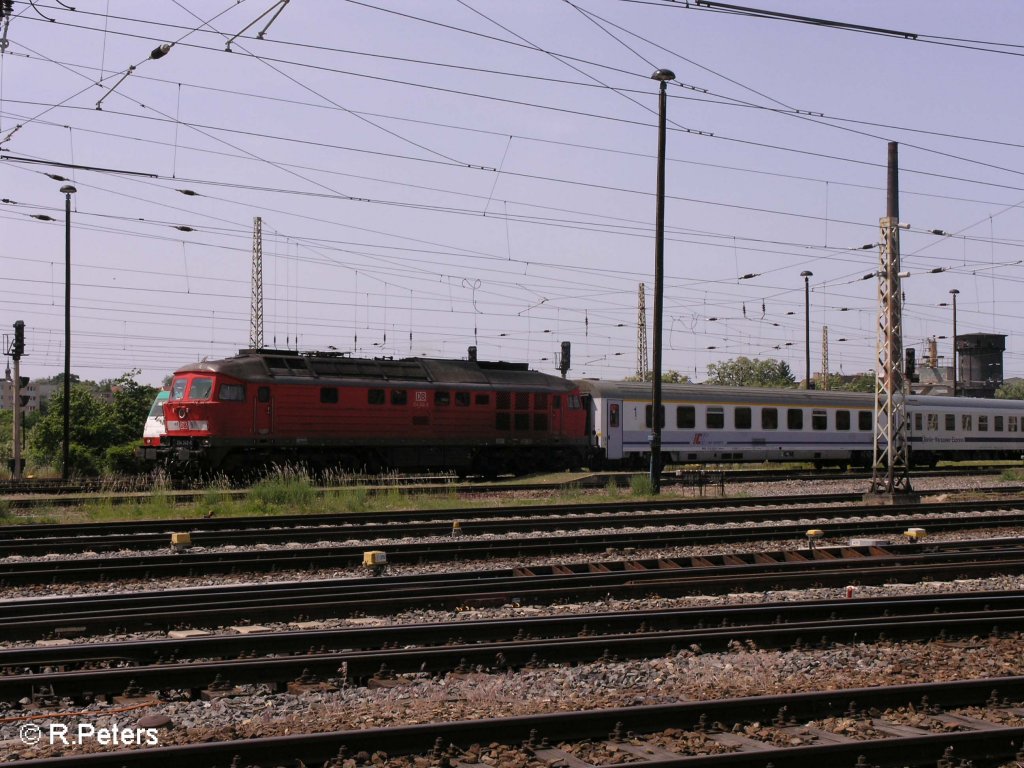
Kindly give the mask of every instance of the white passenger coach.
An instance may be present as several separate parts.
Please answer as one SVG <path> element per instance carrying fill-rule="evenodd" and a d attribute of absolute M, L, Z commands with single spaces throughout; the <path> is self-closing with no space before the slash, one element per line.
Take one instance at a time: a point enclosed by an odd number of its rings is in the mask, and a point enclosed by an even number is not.
<path fill-rule="evenodd" d="M 662 390 L 662 450 L 666 463 L 812 461 L 817 466 L 871 466 L 874 421 L 873 394 L 843 392 L 664 384 Z M 924 396 L 907 397 L 908 435 L 913 465 L 934 465 L 938 460 L 1020 459 L 1024 450 L 1024 401 Z M 588 428 L 596 454 L 593 462 L 603 466 L 641 466 L 649 461 L 652 424 L 651 384 L 645 383 L 579 380 L 589 416 Z"/>

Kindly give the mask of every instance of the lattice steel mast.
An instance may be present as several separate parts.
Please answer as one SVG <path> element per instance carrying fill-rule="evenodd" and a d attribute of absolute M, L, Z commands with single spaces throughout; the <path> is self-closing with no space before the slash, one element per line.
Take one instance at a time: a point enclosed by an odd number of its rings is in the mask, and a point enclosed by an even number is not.
<path fill-rule="evenodd" d="M 263 326 L 263 280 L 262 257 L 262 217 L 255 217 L 253 234 L 251 286 L 252 295 L 251 300 L 250 327 L 250 349 L 260 349 L 264 347 Z"/>
<path fill-rule="evenodd" d="M 899 236 L 898 175 L 898 144 L 891 141 L 888 146 L 888 170 L 887 215 L 880 219 L 881 241 L 879 246 L 877 346 L 876 350 L 875 423 L 873 447 L 873 472 L 871 492 L 877 494 L 903 494 L 912 492 L 909 476 L 908 426 L 905 408 L 905 381 L 903 367 Z"/>
<path fill-rule="evenodd" d="M 636 374 L 640 381 L 646 381 L 649 377 L 647 336 L 645 289 L 645 284 L 641 281 L 638 291 L 637 349 Z"/>

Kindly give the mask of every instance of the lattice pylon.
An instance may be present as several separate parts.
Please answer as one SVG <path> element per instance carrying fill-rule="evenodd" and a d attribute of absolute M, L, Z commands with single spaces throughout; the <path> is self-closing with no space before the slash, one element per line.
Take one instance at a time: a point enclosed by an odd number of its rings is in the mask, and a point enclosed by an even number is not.
<path fill-rule="evenodd" d="M 262 257 L 262 217 L 255 217 L 253 231 L 251 287 L 250 340 L 250 349 L 260 349 L 264 347 L 263 334 L 263 280 Z"/>
<path fill-rule="evenodd" d="M 830 390 L 829 373 L 828 326 L 823 326 L 822 331 L 822 390 Z"/>
<path fill-rule="evenodd" d="M 877 358 L 874 412 L 875 416 L 872 492 L 890 494 L 910 492 L 908 430 L 905 406 L 905 383 L 903 367 L 899 239 L 898 219 L 894 217 L 883 217 L 880 221 L 881 235 L 878 278 L 878 319 L 876 352 Z"/>
<path fill-rule="evenodd" d="M 638 288 L 638 310 L 637 333 L 637 352 L 636 375 L 641 382 L 649 379 L 647 332 L 646 313 L 645 284 L 641 282 Z"/>

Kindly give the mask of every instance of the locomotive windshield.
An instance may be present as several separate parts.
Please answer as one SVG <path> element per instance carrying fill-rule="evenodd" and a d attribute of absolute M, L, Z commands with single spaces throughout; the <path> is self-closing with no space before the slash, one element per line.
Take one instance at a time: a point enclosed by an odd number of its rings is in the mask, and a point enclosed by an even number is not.
<path fill-rule="evenodd" d="M 189 390 L 189 400 L 205 400 L 210 398 L 213 388 L 213 380 L 209 378 L 197 378 L 192 380 Z"/>
<path fill-rule="evenodd" d="M 179 400 L 184 398 L 187 385 L 187 378 L 177 378 L 173 381 L 169 399 L 172 400 Z"/>

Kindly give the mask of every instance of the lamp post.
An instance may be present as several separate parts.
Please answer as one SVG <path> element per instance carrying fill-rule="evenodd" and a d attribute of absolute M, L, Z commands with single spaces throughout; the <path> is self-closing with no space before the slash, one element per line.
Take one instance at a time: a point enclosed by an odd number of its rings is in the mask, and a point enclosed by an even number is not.
<path fill-rule="evenodd" d="M 660 494 L 662 419 L 662 340 L 664 285 L 664 231 L 667 86 L 668 81 L 675 79 L 674 73 L 666 69 L 659 69 L 652 74 L 651 78 L 659 82 L 659 109 L 655 249 L 655 280 L 654 291 L 652 391 L 650 484 L 652 494 Z"/>
<path fill-rule="evenodd" d="M 957 381 L 958 377 L 957 352 L 957 296 L 960 290 L 953 288 L 949 292 L 952 296 L 953 318 L 953 353 L 952 357 L 953 363 L 953 382 L 952 393 L 955 398 L 957 395 Z"/>
<path fill-rule="evenodd" d="M 811 378 L 810 351 L 809 312 L 809 277 L 813 276 L 813 272 L 806 270 L 801 272 L 801 276 L 804 278 L 805 290 L 805 373 L 806 389 L 810 390 L 815 388 Z"/>
<path fill-rule="evenodd" d="M 65 193 L 65 291 L 64 370 L 63 393 L 63 430 L 62 453 L 62 478 L 67 480 L 69 475 L 70 421 L 70 358 L 71 336 L 71 195 L 78 191 L 73 185 L 67 184 L 60 188 L 60 192 Z"/>

